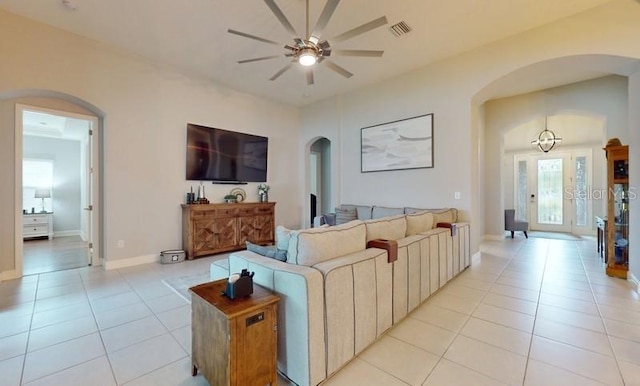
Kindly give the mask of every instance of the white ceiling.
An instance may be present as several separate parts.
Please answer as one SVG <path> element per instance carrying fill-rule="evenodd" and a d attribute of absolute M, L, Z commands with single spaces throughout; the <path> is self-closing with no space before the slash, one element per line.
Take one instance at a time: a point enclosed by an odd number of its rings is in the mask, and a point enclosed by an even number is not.
<path fill-rule="evenodd" d="M 335 44 L 332 48 L 349 49 L 385 50 L 382 58 L 334 57 L 330 59 L 356 75 L 347 79 L 320 64 L 315 70 L 315 85 L 308 86 L 304 75 L 298 64 L 275 81 L 267 80 L 291 60 L 286 57 L 237 65 L 238 60 L 285 53 L 284 48 L 226 33 L 230 28 L 287 44 L 292 43 L 292 39 L 263 0 L 106 0 L 66 0 L 77 9 L 65 7 L 62 0 L 0 0 L 0 8 L 112 45 L 191 75 L 199 76 L 232 88 L 297 106 L 302 106 L 330 96 L 342 93 L 404 73 L 442 59 L 604 4 L 610 0 L 341 0 L 322 37 L 326 39 L 385 15 L 389 24 L 349 40 Z M 305 0 L 275 0 L 298 33 L 305 34 Z M 387 27 L 404 20 L 414 31 L 400 38 L 394 36 Z M 310 25 L 314 26 L 326 0 L 310 0 Z M 569 75 L 573 81 L 595 77 L 596 71 L 587 71 L 583 74 L 574 68 Z M 548 81 L 551 86 L 567 83 L 563 78 Z"/>
<path fill-rule="evenodd" d="M 81 141 L 87 138 L 88 132 L 91 126 L 91 121 L 39 111 L 35 111 L 25 110 L 22 117 L 23 129 L 23 134 L 34 136 L 56 138 Z"/>

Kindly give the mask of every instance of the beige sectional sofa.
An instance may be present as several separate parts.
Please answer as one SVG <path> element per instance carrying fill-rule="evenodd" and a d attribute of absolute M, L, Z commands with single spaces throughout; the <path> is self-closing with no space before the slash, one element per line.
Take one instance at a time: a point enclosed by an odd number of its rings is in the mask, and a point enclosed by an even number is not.
<path fill-rule="evenodd" d="M 229 270 L 219 264 L 212 264 L 212 280 L 230 272 L 240 272 L 243 268 L 255 272 L 254 281 L 281 296 L 278 319 L 278 369 L 298 385 L 317 385 L 356 356 L 426 299 L 470 264 L 469 223 L 455 223 L 455 235 L 450 228 L 434 227 L 440 218 L 429 212 L 406 208 L 406 214 L 363 220 L 355 220 L 336 226 L 288 231 L 279 227 L 277 234 L 279 247 L 287 250 L 287 261 L 283 262 L 248 251 L 233 252 L 228 258 Z M 389 264 L 386 249 L 367 248 L 367 242 L 373 239 L 395 240 L 398 245 L 398 260 Z M 455 209 L 437 211 L 437 215 L 450 216 L 454 224 L 458 217 Z"/>

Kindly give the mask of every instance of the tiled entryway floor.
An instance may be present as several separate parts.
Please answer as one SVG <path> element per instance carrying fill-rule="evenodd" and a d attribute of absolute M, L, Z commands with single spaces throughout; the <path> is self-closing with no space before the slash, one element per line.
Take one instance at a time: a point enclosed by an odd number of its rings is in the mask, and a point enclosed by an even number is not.
<path fill-rule="evenodd" d="M 593 240 L 577 241 L 515 238 L 499 242 L 483 242 L 481 256 L 466 270 L 325 383 L 331 385 L 640 385 L 640 298 L 630 282 L 606 277 Z M 190 346 L 190 305 L 161 282 L 165 278 L 207 271 L 211 258 L 171 265 L 155 264 L 111 271 L 87 268 L 30 276 L 21 280 L 0 283 L 0 372 L 2 385 L 207 385 L 201 376 L 191 377 Z"/>

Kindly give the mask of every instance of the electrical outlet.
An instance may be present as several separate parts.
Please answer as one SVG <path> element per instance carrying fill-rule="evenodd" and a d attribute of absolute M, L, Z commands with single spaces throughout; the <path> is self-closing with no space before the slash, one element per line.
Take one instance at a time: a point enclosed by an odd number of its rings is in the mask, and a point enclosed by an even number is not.
<path fill-rule="evenodd" d="M 461 193 L 459 192 L 454 192 L 454 199 L 459 200 L 461 197 Z"/>
<path fill-rule="evenodd" d="M 118 240 L 117 243 L 117 247 L 120 248 L 124 248 L 125 244 L 124 240 Z"/>

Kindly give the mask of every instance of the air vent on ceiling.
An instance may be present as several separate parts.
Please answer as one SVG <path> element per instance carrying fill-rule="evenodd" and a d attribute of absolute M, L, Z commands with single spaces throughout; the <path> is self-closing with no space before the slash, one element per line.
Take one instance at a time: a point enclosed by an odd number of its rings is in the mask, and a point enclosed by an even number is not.
<path fill-rule="evenodd" d="M 397 37 L 400 37 L 409 33 L 412 29 L 406 22 L 402 21 L 400 22 L 395 24 L 390 27 L 389 27 L 391 32 Z"/>

